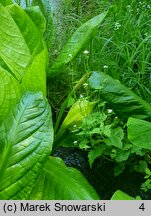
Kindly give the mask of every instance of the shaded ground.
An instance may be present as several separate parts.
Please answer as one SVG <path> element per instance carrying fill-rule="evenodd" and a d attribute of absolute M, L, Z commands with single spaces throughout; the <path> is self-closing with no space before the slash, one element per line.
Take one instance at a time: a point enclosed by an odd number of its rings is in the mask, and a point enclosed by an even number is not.
<path fill-rule="evenodd" d="M 151 200 L 151 190 L 146 193 L 140 190 L 141 183 L 145 182 L 144 181 L 143 176 L 142 174 L 136 172 L 130 173 L 129 169 L 125 169 L 125 171 L 120 175 L 116 177 L 113 174 L 113 170 L 115 165 L 114 163 L 104 159 L 100 158 L 96 159 L 93 165 L 93 169 L 90 169 L 87 157 L 87 153 L 81 150 L 74 148 L 66 148 L 60 147 L 54 152 L 54 156 L 57 156 L 62 158 L 67 166 L 74 167 L 80 170 L 90 183 L 93 186 L 100 197 L 100 198 L 105 200 L 109 200 L 115 191 L 119 189 L 125 192 L 131 196 L 135 197 L 139 195 L 142 199 Z"/>

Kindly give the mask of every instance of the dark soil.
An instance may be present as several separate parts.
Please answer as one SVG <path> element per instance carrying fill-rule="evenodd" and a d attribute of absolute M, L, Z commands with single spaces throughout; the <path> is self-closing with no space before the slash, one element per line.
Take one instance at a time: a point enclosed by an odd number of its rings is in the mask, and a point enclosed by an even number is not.
<path fill-rule="evenodd" d="M 151 198 L 151 191 L 149 191 L 145 193 L 144 191 L 140 190 L 141 185 L 144 181 L 143 175 L 139 173 L 135 172 L 130 172 L 129 168 L 127 167 L 122 174 L 116 177 L 114 175 L 114 169 L 115 163 L 112 162 L 103 158 L 97 158 L 93 164 L 92 170 L 89 166 L 87 154 L 87 152 L 80 150 L 77 148 L 71 148 L 59 147 L 54 153 L 53 155 L 62 158 L 67 166 L 76 168 L 81 171 L 84 176 L 85 176 L 92 186 L 93 186 L 100 197 L 100 199 L 106 200 L 110 200 L 113 194 L 116 190 L 121 190 L 126 193 L 133 197 L 139 196 L 144 200 L 150 200 Z"/>

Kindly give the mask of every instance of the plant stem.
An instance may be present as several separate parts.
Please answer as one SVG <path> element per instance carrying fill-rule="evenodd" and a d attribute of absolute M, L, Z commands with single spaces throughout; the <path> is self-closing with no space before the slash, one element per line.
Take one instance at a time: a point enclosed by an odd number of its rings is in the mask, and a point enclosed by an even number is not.
<path fill-rule="evenodd" d="M 30 5 L 30 0 L 26 0 L 26 7 L 29 7 Z"/>
<path fill-rule="evenodd" d="M 73 88 L 72 90 L 67 97 L 63 103 L 62 103 L 60 111 L 58 115 L 54 129 L 54 133 L 56 134 L 58 130 L 60 123 L 61 120 L 65 109 L 66 107 L 70 96 L 83 85 L 90 75 L 92 73 L 88 72 L 87 72 L 78 82 Z"/>
<path fill-rule="evenodd" d="M 76 14 L 79 15 L 80 7 L 80 0 L 77 0 L 76 3 Z"/>

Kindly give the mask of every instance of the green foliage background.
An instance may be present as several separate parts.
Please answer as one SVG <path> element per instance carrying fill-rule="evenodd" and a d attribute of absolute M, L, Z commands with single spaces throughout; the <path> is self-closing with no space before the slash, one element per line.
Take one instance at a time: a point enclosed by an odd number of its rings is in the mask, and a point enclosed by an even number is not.
<path fill-rule="evenodd" d="M 151 4 L 146 0 L 141 1 L 131 0 L 112 1 L 68 0 L 60 1 L 46 0 L 6 1 L 2 0 L 0 6 L 0 127 L 1 134 L 0 143 L 0 154 L 1 158 L 0 169 L 1 173 L 0 178 L 1 183 L 0 194 L 0 199 L 100 199 L 95 191 L 78 170 L 66 167 L 63 161 L 52 156 L 59 146 L 83 149 L 88 155 L 88 159 L 91 170 L 96 159 L 110 161 L 115 164 L 113 175 L 117 176 L 124 172 L 128 166 L 132 172 L 138 172 L 145 177 L 145 181 L 140 188 L 145 191 L 149 191 L 151 187 L 150 173 L 151 127 L 151 75 L 150 71 L 151 65 Z M 111 199 L 134 199 L 118 189 Z M 62 180 L 57 177 L 61 174 Z"/>

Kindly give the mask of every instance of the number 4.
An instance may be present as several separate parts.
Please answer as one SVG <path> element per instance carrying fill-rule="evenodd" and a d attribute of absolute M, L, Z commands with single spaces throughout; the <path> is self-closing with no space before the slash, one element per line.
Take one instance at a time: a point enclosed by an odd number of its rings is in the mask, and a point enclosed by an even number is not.
<path fill-rule="evenodd" d="M 145 210 L 144 203 L 142 203 L 139 208 L 140 210 L 144 211 Z"/>

